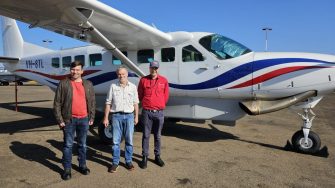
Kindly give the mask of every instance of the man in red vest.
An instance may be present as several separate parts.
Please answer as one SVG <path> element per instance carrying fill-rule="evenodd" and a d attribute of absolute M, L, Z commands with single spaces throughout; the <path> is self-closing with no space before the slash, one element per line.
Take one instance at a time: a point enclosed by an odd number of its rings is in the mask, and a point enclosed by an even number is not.
<path fill-rule="evenodd" d="M 63 131 L 64 135 L 63 156 L 62 161 L 64 168 L 64 172 L 62 175 L 62 179 L 67 180 L 71 179 L 72 148 L 75 134 L 77 135 L 79 170 L 83 175 L 88 175 L 90 172 L 86 165 L 86 139 L 89 126 L 93 124 L 95 113 L 95 95 L 92 83 L 88 80 L 82 79 L 81 75 L 83 74 L 83 65 L 80 61 L 71 62 L 70 69 L 70 76 L 60 81 L 55 94 L 54 105 L 54 113 L 59 126 Z"/>
<path fill-rule="evenodd" d="M 142 148 L 142 155 L 143 157 L 140 166 L 144 170 L 147 166 L 147 161 L 149 154 L 149 140 L 152 128 L 154 135 L 154 145 L 155 163 L 162 167 L 165 165 L 163 161 L 160 156 L 161 152 L 161 131 L 163 127 L 164 121 L 164 110 L 169 97 L 169 87 L 168 82 L 166 78 L 158 74 L 159 62 L 155 61 L 151 61 L 149 66 L 150 74 L 146 76 L 141 78 L 138 87 L 138 93 L 139 99 L 142 103 L 142 108 L 141 120 L 143 125 Z"/>

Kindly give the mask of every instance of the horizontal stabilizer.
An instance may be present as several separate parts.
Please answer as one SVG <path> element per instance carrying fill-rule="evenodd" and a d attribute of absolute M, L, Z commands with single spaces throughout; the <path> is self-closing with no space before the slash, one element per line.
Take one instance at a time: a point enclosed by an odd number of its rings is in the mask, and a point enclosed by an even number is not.
<path fill-rule="evenodd" d="M 20 59 L 18 58 L 10 57 L 6 57 L 0 56 L 0 63 L 18 63 Z"/>

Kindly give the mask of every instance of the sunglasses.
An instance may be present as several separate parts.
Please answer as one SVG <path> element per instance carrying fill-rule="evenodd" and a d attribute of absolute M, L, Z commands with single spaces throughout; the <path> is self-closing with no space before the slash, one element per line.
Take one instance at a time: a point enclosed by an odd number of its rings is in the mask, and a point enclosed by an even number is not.
<path fill-rule="evenodd" d="M 157 70 L 159 68 L 155 67 L 149 67 L 152 69 Z"/>

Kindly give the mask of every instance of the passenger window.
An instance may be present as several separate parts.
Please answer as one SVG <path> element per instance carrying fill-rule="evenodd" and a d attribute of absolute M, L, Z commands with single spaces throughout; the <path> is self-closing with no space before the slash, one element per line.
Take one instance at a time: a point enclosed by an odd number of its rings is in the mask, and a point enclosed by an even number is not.
<path fill-rule="evenodd" d="M 62 57 L 62 62 L 63 68 L 69 68 L 72 60 L 71 61 L 71 56 L 64 56 L 66 57 Z"/>
<path fill-rule="evenodd" d="M 204 61 L 203 55 L 195 48 L 191 45 L 187 45 L 189 46 L 185 46 L 182 50 L 182 61 L 185 62 L 203 61 Z"/>
<path fill-rule="evenodd" d="M 102 55 L 99 53 L 95 54 L 90 54 L 89 57 L 89 65 L 92 66 L 98 66 L 102 65 Z"/>
<path fill-rule="evenodd" d="M 138 63 L 148 63 L 154 60 L 154 50 L 150 49 L 146 49 L 148 50 L 139 50 L 137 53 L 137 55 Z"/>
<path fill-rule="evenodd" d="M 120 60 L 115 56 L 113 54 L 112 60 L 113 58 L 112 63 L 114 65 L 121 65 L 122 64 L 121 60 Z M 127 56 L 127 52 L 126 51 L 122 51 L 122 53 L 126 56 Z"/>
<path fill-rule="evenodd" d="M 84 67 L 85 65 L 85 56 L 83 55 L 78 55 L 74 57 L 75 61 L 78 61 L 82 63 Z"/>
<path fill-rule="evenodd" d="M 162 62 L 173 62 L 175 59 L 175 48 L 171 48 L 173 47 L 169 48 L 162 48 L 161 51 L 161 58 Z"/>
<path fill-rule="evenodd" d="M 57 58 L 52 58 L 52 62 L 51 65 L 52 63 L 52 67 L 57 68 L 61 67 L 60 66 L 60 62 L 59 64 L 60 60 L 57 56 Z"/>

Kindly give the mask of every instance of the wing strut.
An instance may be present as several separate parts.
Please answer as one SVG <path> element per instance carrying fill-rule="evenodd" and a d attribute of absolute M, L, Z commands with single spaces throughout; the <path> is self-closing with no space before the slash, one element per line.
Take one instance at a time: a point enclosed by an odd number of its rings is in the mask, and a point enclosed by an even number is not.
<path fill-rule="evenodd" d="M 79 19 L 82 23 L 81 22 L 80 26 L 83 27 L 83 32 L 86 31 L 90 31 L 93 36 L 97 38 L 100 43 L 100 45 L 104 47 L 120 60 L 122 62 L 138 75 L 142 77 L 145 76 L 144 72 L 134 63 L 123 54 L 114 44 L 110 41 L 96 28 L 89 22 L 87 17 L 82 12 L 83 8 L 77 8 L 72 11 L 75 17 Z M 90 13 L 90 17 L 93 13 L 93 11 L 91 15 Z"/>

